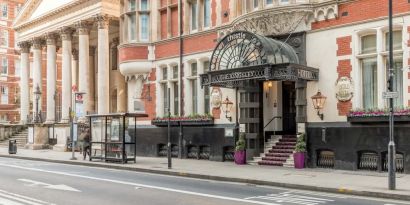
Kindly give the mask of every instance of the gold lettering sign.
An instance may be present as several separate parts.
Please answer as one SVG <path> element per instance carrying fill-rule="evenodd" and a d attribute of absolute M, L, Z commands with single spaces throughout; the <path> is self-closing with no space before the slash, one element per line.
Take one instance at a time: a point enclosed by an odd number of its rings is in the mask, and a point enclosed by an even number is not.
<path fill-rule="evenodd" d="M 336 97 L 339 101 L 343 102 L 351 100 L 353 96 L 353 92 L 354 92 L 352 79 L 348 77 L 340 77 L 336 83 Z"/>

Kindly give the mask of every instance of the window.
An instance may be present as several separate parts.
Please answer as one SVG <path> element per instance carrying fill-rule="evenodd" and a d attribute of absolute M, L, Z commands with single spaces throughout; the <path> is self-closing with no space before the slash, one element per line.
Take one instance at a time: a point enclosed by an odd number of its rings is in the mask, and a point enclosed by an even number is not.
<path fill-rule="evenodd" d="M 135 0 L 128 0 L 128 11 L 135 11 L 136 5 L 135 7 L 136 3 L 135 5 Z"/>
<path fill-rule="evenodd" d="M 15 59 L 14 61 L 15 63 L 15 67 L 14 65 L 15 69 L 15 76 L 20 76 L 20 71 L 21 73 L 20 68 L 20 59 Z"/>
<path fill-rule="evenodd" d="M 196 76 L 197 74 L 197 63 L 192 63 L 191 66 L 191 76 Z"/>
<path fill-rule="evenodd" d="M 168 79 L 167 67 L 163 67 L 165 68 L 162 68 L 162 72 L 163 76 L 162 74 L 163 78 L 161 79 L 166 80 Z"/>
<path fill-rule="evenodd" d="M 149 15 L 147 14 L 141 14 L 140 17 L 140 40 L 143 41 L 148 41 L 149 39 Z"/>
<path fill-rule="evenodd" d="M 211 15 L 210 17 L 211 7 L 210 0 L 204 0 L 204 17 L 203 15 L 204 20 L 203 23 L 204 21 L 204 27 L 210 27 Z"/>
<path fill-rule="evenodd" d="M 8 18 L 8 7 L 7 3 L 2 3 L 4 4 L 1 4 L 2 13 L 2 17 L 4 18 Z"/>
<path fill-rule="evenodd" d="M 402 35 L 401 31 L 393 31 L 393 50 L 401 50 L 402 48 Z M 390 33 L 386 32 L 385 37 L 385 50 L 388 51 L 389 49 L 389 34 Z"/>
<path fill-rule="evenodd" d="M 210 70 L 210 65 L 209 61 L 204 61 L 203 63 L 204 73 L 211 71 Z"/>
<path fill-rule="evenodd" d="M 387 53 L 389 44 L 388 40 L 389 36 L 388 32 L 377 32 L 377 34 L 371 34 L 360 37 L 361 49 L 359 56 L 361 68 L 362 92 L 363 97 L 362 102 L 364 109 L 369 109 L 386 107 L 387 105 L 380 104 L 380 99 L 383 91 L 387 91 L 387 84 L 381 85 L 378 84 L 378 79 L 384 79 L 383 82 L 387 81 L 389 77 L 389 62 Z M 393 84 L 393 91 L 398 92 L 399 97 L 394 99 L 394 106 L 399 107 L 403 106 L 403 66 L 402 31 L 400 30 L 393 31 L 393 49 L 395 53 L 393 64 L 394 81 Z M 383 58 L 383 61 L 378 61 L 379 57 Z"/>
<path fill-rule="evenodd" d="M 370 35 L 367 35 L 362 37 L 361 46 L 361 53 L 363 54 L 376 53 L 376 35 L 372 35 L 374 34 Z"/>
<path fill-rule="evenodd" d="M 369 58 L 367 59 L 363 59 L 361 65 L 362 63 L 362 74 L 363 94 L 363 108 L 368 109 L 378 108 L 377 107 L 377 62 L 376 58 Z"/>
<path fill-rule="evenodd" d="M 173 77 L 173 79 L 178 79 L 178 66 L 176 65 L 172 67 Z"/>
<path fill-rule="evenodd" d="M 198 20 L 197 16 L 198 18 L 197 7 L 197 1 L 193 1 L 191 4 L 191 30 L 197 30 L 198 26 Z"/>
<path fill-rule="evenodd" d="M 174 82 L 173 85 L 173 91 L 174 97 L 173 95 L 174 100 L 174 104 L 173 115 L 179 115 L 179 99 L 178 86 L 178 82 Z"/>
<path fill-rule="evenodd" d="M 148 0 L 141 0 L 140 9 L 141 11 L 145 11 L 148 10 Z"/>
<path fill-rule="evenodd" d="M 210 114 L 210 87 L 208 86 L 204 86 L 204 110 L 205 114 Z"/>
<path fill-rule="evenodd" d="M 266 5 L 270 5 L 273 4 L 273 0 L 266 0 Z"/>
<path fill-rule="evenodd" d="M 168 88 L 167 83 L 162 83 L 161 86 L 162 86 L 163 94 L 164 103 L 163 110 L 164 116 L 167 116 L 168 114 Z"/>
<path fill-rule="evenodd" d="M 198 112 L 198 98 L 197 100 L 198 96 L 197 97 L 198 93 L 197 89 L 198 89 L 197 83 L 197 79 L 192 79 L 191 82 L 192 94 L 191 92 L 192 96 L 192 114 L 197 114 Z"/>
<path fill-rule="evenodd" d="M 2 57 L 1 62 L 2 60 L 1 64 L 2 62 L 1 72 L 0 74 L 5 75 L 9 74 L 8 73 L 8 61 L 7 57 Z"/>
<path fill-rule="evenodd" d="M 130 14 L 126 15 L 128 16 L 128 40 L 131 41 L 135 41 L 136 39 L 136 15 L 134 14 Z"/>
<path fill-rule="evenodd" d="M 0 34 L 1 35 L 0 38 L 0 46 L 4 47 L 8 47 L 9 43 L 9 35 L 8 30 L 2 30 Z"/>
<path fill-rule="evenodd" d="M 403 105 L 403 92 L 399 92 L 402 90 L 403 84 L 403 70 L 402 72 L 403 64 L 402 57 L 401 55 L 399 56 L 394 56 L 393 59 L 393 68 L 394 78 L 393 87 L 393 91 L 398 91 L 399 96 L 397 97 L 399 98 L 394 98 L 394 105 L 395 107 L 399 107 Z M 386 81 L 388 80 L 389 74 L 388 70 L 389 68 L 389 60 L 387 56 L 386 58 Z"/>
<path fill-rule="evenodd" d="M 255 9 L 259 8 L 258 7 L 259 0 L 253 0 L 253 8 Z"/>
<path fill-rule="evenodd" d="M 0 103 L 3 104 L 8 104 L 8 87 L 4 86 L 1 86 L 1 96 Z"/>

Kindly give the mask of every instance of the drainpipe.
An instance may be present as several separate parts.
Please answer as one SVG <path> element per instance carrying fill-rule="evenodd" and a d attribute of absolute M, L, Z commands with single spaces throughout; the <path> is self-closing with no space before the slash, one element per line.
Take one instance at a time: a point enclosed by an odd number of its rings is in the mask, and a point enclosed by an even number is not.
<path fill-rule="evenodd" d="M 182 13 L 183 7 L 182 0 L 179 0 L 178 5 L 179 11 L 178 9 L 179 15 L 179 65 L 180 68 L 179 73 L 179 77 L 180 81 L 179 86 L 180 93 L 179 96 L 180 100 L 179 101 L 180 103 L 179 116 L 183 116 L 184 111 L 183 110 L 183 105 L 184 103 L 182 95 L 183 91 L 183 40 L 183 22 L 182 24 L 183 16 L 183 11 Z M 183 157 L 183 128 L 180 122 L 180 127 L 178 140 L 178 144 L 179 150 L 178 156 L 181 160 Z"/>

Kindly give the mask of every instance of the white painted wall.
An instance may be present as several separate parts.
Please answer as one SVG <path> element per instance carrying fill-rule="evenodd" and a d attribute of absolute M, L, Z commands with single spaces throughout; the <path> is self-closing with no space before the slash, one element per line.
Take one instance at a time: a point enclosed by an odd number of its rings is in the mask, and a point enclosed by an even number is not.
<path fill-rule="evenodd" d="M 328 30 L 309 32 L 306 38 L 306 46 L 307 52 L 306 57 L 308 66 L 320 69 L 320 80 L 317 82 L 308 82 L 307 89 L 307 97 L 308 103 L 307 108 L 308 122 L 322 122 L 313 108 L 311 97 L 320 89 L 323 95 L 327 96 L 326 104 L 323 110 L 325 122 L 331 122 L 346 121 L 346 117 L 338 115 L 335 85 L 338 76 L 337 71 L 338 60 L 351 59 L 352 69 L 351 75 L 354 85 L 354 96 L 352 100 L 353 105 L 353 109 L 362 107 L 361 103 L 362 99 L 361 88 L 361 76 L 359 60 L 356 56 L 359 52 L 360 45 L 359 44 L 360 39 L 359 36 L 362 31 L 373 29 L 386 29 L 387 24 L 387 20 L 378 21 L 365 23 Z M 403 68 L 403 83 L 404 105 L 407 105 L 409 98 L 407 86 L 409 85 L 408 74 L 408 66 L 409 50 L 406 43 L 409 38 L 406 27 L 410 25 L 410 16 L 398 17 L 394 19 L 394 24 L 402 28 L 403 32 Z M 352 56 L 336 57 L 337 48 L 336 39 L 340 37 L 348 36 L 352 35 Z M 380 99 L 384 90 L 383 90 L 380 86 L 378 93 Z M 383 99 L 379 104 L 379 107 L 383 107 L 386 105 Z"/>

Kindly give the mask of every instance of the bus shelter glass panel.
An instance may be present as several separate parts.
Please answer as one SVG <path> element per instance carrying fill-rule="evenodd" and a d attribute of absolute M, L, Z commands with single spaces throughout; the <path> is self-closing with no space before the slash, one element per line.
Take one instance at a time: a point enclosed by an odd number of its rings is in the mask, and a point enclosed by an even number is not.
<path fill-rule="evenodd" d="M 107 118 L 104 117 L 100 118 L 91 118 L 91 131 L 90 129 L 92 138 L 91 141 L 91 152 L 90 159 L 104 159 L 105 157 L 105 144 L 106 128 L 105 123 L 106 125 L 106 119 Z"/>

